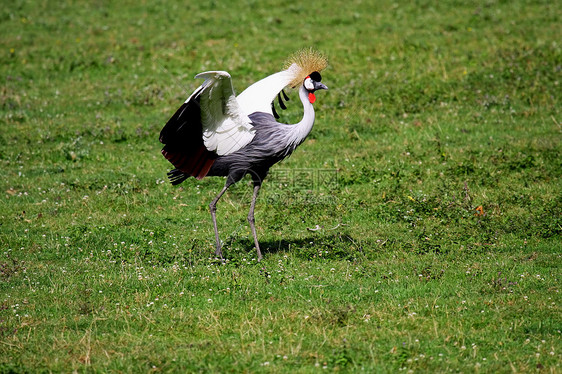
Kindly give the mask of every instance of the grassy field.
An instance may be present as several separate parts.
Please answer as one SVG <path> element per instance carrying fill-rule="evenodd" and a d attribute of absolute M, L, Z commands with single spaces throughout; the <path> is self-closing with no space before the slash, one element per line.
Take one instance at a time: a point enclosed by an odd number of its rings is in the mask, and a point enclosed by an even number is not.
<path fill-rule="evenodd" d="M 0 173 L 0 373 L 51 372 L 479 372 L 562 372 L 562 328 L 560 287 L 562 274 L 562 99 L 562 11 L 557 1 L 413 1 L 328 1 L 293 4 L 274 0 L 206 3 L 65 1 L 3 1 L 0 11 Z M 219 178 L 186 181 L 178 189 L 165 181 L 171 165 L 160 155 L 159 130 L 197 84 L 192 76 L 207 69 L 229 70 L 238 93 L 257 79 L 281 70 L 285 59 L 296 50 L 310 45 L 325 53 L 331 62 L 322 79 L 331 90 L 318 93 L 316 125 L 307 141 L 287 160 L 273 169 L 257 204 L 256 219 L 265 259 L 258 264 L 246 218 L 252 186 L 247 179 L 232 188 L 218 205 L 218 218 L 227 260 L 225 265 L 213 258 L 214 238 L 207 205 L 225 183 Z M 281 121 L 298 122 L 302 108 L 294 91 Z"/>

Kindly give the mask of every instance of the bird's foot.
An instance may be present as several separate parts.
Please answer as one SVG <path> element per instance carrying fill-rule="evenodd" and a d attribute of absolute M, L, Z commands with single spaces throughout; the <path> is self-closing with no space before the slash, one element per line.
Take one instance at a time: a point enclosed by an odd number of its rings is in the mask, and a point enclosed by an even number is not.
<path fill-rule="evenodd" d="M 224 261 L 224 260 L 221 248 L 222 247 L 218 246 L 217 247 L 215 251 L 215 255 L 218 259 L 219 258 Z"/>

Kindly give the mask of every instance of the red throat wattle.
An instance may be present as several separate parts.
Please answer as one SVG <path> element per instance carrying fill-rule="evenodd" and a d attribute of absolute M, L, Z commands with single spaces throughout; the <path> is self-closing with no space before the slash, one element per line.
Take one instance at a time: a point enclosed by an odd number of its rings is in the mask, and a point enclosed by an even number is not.
<path fill-rule="evenodd" d="M 315 102 L 316 98 L 314 94 L 315 93 L 309 92 L 308 97 L 310 103 L 313 104 Z"/>

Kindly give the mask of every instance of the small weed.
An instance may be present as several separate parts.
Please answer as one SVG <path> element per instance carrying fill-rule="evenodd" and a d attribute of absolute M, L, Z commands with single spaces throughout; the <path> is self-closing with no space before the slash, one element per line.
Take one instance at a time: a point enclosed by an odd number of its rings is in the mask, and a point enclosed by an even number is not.
<path fill-rule="evenodd" d="M 440 269 L 438 270 L 434 269 L 431 265 L 426 267 L 422 269 L 418 269 L 416 266 L 414 269 L 415 276 L 417 276 L 420 281 L 423 281 L 428 282 L 434 280 L 438 280 L 442 278 L 445 273 L 445 269 Z"/>
<path fill-rule="evenodd" d="M 500 272 L 495 279 L 494 277 L 489 284 L 492 289 L 496 292 L 502 292 L 513 293 L 518 283 L 517 281 L 511 281 L 506 278 L 508 277 L 502 277 L 502 273 Z"/>
<path fill-rule="evenodd" d="M 336 370 L 345 368 L 353 364 L 353 359 L 349 348 L 346 339 L 344 339 L 343 346 L 335 350 L 332 354 L 328 359 L 329 367 L 333 368 Z"/>
<path fill-rule="evenodd" d="M 10 278 L 17 275 L 23 271 L 26 271 L 22 261 L 19 261 L 13 258 L 9 258 L 8 261 L 0 262 L 0 280 L 5 281 L 9 281 Z"/>

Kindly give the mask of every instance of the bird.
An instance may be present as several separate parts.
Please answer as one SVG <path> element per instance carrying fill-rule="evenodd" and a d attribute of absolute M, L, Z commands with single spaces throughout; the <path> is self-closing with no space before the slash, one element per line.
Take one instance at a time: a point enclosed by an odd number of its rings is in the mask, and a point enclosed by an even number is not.
<path fill-rule="evenodd" d="M 306 138 L 312 130 L 315 120 L 314 104 L 317 90 L 327 90 L 320 73 L 328 64 L 326 57 L 314 49 L 305 49 L 296 52 L 286 62 L 283 70 L 255 82 L 238 95 L 234 91 L 230 74 L 225 71 L 206 71 L 194 76 L 204 80 L 167 122 L 161 131 L 159 140 L 164 146 L 161 153 L 174 167 L 167 175 L 172 185 L 177 185 L 191 177 L 198 179 L 215 176 L 226 177 L 225 185 L 209 205 L 215 236 L 215 255 L 224 261 L 216 218 L 217 204 L 228 188 L 249 174 L 253 183 L 253 192 L 247 219 L 251 229 L 259 262 L 263 259 L 255 227 L 254 211 L 260 188 L 271 167 L 289 156 Z M 302 120 L 294 125 L 277 122 L 278 116 L 273 102 L 277 96 L 281 109 L 286 108 L 281 96 L 288 102 L 284 89 L 289 87 L 297 90 L 304 109 Z"/>

